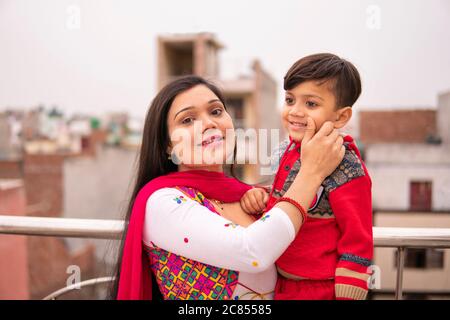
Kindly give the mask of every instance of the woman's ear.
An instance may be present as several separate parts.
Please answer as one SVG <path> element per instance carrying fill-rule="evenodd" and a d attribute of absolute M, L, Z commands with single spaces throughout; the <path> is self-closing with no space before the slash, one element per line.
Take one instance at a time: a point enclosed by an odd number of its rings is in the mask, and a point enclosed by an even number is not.
<path fill-rule="evenodd" d="M 168 156 L 169 157 L 170 157 L 173 150 L 173 147 L 171 141 L 170 142 L 169 140 L 168 145 L 166 149 L 166 152 Z"/>
<path fill-rule="evenodd" d="M 334 127 L 337 129 L 339 129 L 343 127 L 348 123 L 351 118 L 352 114 L 352 107 L 348 106 L 346 107 L 344 107 L 337 110 L 336 120 L 334 122 Z"/>

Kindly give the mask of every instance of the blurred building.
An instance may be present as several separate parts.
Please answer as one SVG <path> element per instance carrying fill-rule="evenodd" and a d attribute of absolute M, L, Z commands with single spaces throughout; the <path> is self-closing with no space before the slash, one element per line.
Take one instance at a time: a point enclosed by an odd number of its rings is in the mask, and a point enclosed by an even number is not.
<path fill-rule="evenodd" d="M 365 147 L 365 161 L 373 182 L 374 225 L 382 227 L 437 227 L 446 228 L 450 226 L 450 91 L 439 96 L 437 109 L 381 111 L 364 111 L 360 113 L 360 137 Z M 450 297 L 450 250 L 422 249 L 407 249 L 406 254 L 404 285 L 406 297 L 423 298 Z M 375 262 L 381 269 L 381 279 L 382 291 L 388 294 L 395 289 L 395 249 L 377 248 L 375 252 Z"/>
<path fill-rule="evenodd" d="M 166 35 L 158 37 L 158 82 L 159 89 L 169 82 L 183 75 L 194 74 L 207 78 L 218 84 L 225 96 L 227 109 L 233 119 L 236 128 L 247 129 L 281 129 L 281 120 L 277 106 L 277 88 L 275 80 L 263 69 L 260 62 L 255 60 L 252 65 L 252 74 L 248 76 L 241 76 L 234 79 L 221 79 L 218 53 L 224 47 L 211 33 L 198 33 L 196 34 L 182 34 Z M 267 177 L 261 175 L 261 167 L 257 164 L 249 164 L 248 159 L 238 159 L 239 163 L 245 162 L 248 164 L 236 166 L 239 177 L 247 182 L 254 183 L 264 181 Z M 258 144 L 257 137 L 249 136 L 248 138 L 251 144 Z M 248 157 L 249 153 L 242 150 L 237 153 Z"/>
<path fill-rule="evenodd" d="M 22 300 L 30 298 L 30 289 L 28 275 L 28 261 L 27 240 L 25 236 L 7 235 L 0 235 L 0 271 L 0 300 L 13 299 L 18 299 Z M 0 215 L 5 214 L 13 216 L 22 216 L 26 215 L 26 206 L 25 191 L 23 185 L 23 181 L 18 179 L 0 179 Z"/>

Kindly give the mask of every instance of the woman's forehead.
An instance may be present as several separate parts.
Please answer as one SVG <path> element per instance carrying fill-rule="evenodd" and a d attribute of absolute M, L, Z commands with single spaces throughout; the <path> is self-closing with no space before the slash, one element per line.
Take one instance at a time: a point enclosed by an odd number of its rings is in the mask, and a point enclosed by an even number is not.
<path fill-rule="evenodd" d="M 201 107 L 209 104 L 210 102 L 219 98 L 209 88 L 203 85 L 198 85 L 194 87 L 183 92 L 176 96 L 172 104 L 170 112 L 178 112 L 176 111 L 188 107 Z"/>

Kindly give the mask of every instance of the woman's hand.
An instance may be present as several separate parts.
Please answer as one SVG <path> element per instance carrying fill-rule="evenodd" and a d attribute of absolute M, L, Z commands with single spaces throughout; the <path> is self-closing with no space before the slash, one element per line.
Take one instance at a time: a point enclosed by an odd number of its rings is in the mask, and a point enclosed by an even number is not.
<path fill-rule="evenodd" d="M 343 139 L 336 130 L 331 122 L 325 122 L 317 133 L 314 135 L 316 129 L 314 121 L 308 117 L 308 123 L 301 147 L 301 156 L 302 162 L 300 170 L 296 177 L 284 196 L 292 199 L 296 201 L 307 211 L 323 180 L 333 172 L 343 159 L 345 152 L 345 148 L 343 145 Z M 275 205 L 286 212 L 293 223 L 296 233 L 297 233 L 304 222 L 297 208 L 290 203 L 282 201 Z"/>
<path fill-rule="evenodd" d="M 320 178 L 321 182 L 334 171 L 343 159 L 345 152 L 345 148 L 343 145 L 343 139 L 337 130 L 330 121 L 325 122 L 317 133 L 315 134 L 316 127 L 312 118 L 308 117 L 306 131 L 301 146 L 301 155 L 302 163 L 301 170 L 318 178 Z"/>
<path fill-rule="evenodd" d="M 242 209 L 248 214 L 258 214 L 262 212 L 265 208 L 269 197 L 268 193 L 262 188 L 254 188 L 249 190 L 244 194 L 240 200 L 240 204 Z"/>

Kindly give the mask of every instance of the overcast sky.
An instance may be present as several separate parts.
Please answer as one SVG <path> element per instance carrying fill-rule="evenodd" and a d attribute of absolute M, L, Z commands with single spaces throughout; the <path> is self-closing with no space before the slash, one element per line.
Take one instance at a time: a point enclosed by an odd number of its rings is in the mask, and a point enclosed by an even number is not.
<path fill-rule="evenodd" d="M 329 51 L 348 59 L 359 68 L 363 81 L 363 93 L 357 104 L 357 108 L 436 107 L 438 93 L 450 90 L 450 1 L 446 0 L 312 0 L 308 1 L 292 0 L 264 1 L 228 0 L 224 1 L 202 0 L 127 1 L 123 0 L 0 0 L 0 110 L 9 107 L 29 107 L 39 104 L 49 106 L 56 105 L 69 113 L 76 111 L 96 113 L 124 110 L 138 116 L 144 115 L 156 89 L 156 36 L 160 33 L 213 31 L 226 47 L 220 55 L 222 77 L 230 78 L 246 71 L 253 58 L 258 58 L 277 81 L 281 90 L 281 80 L 289 66 L 300 57 L 312 53 Z M 282 103 L 281 93 L 277 99 Z"/>

